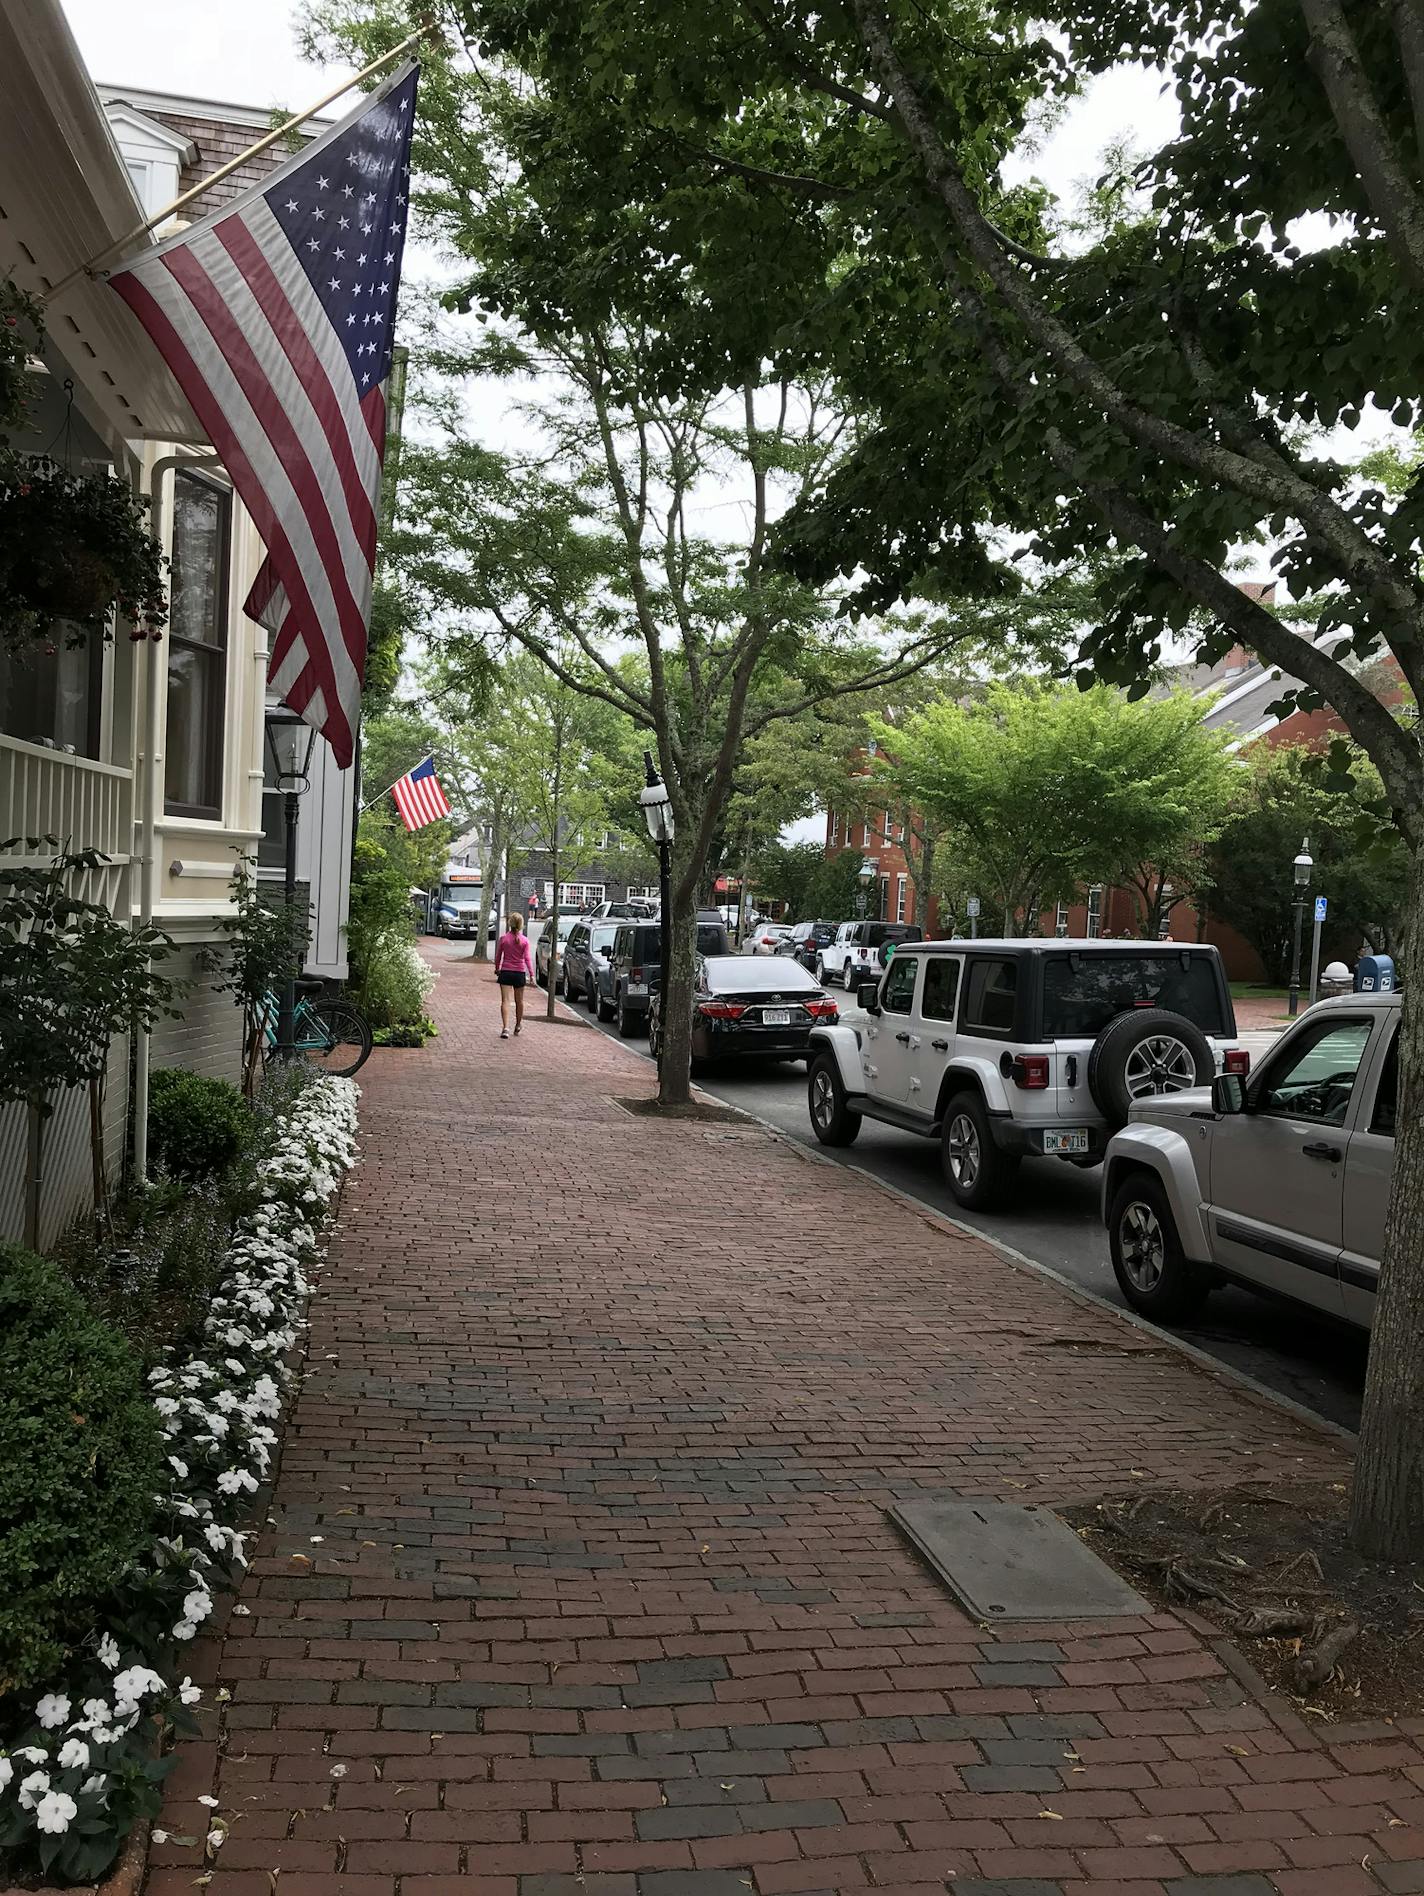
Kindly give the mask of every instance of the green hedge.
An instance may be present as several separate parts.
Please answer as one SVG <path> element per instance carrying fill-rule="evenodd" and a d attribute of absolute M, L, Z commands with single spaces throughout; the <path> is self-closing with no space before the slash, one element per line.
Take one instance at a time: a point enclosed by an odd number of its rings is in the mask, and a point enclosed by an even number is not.
<path fill-rule="evenodd" d="M 16 1247 L 0 1244 L 0 1694 L 40 1683 L 55 1674 L 70 1644 L 90 1629 L 94 1600 L 151 1538 L 154 1497 L 165 1486 L 159 1419 L 147 1398 L 138 1359 L 121 1336 L 93 1316 L 54 1265 Z"/>
<path fill-rule="evenodd" d="M 238 1088 L 223 1080 L 175 1069 L 159 1069 L 151 1074 L 148 1116 L 150 1162 L 157 1168 L 179 1178 L 200 1178 L 224 1169 L 240 1156 L 253 1135 L 252 1115 Z"/>

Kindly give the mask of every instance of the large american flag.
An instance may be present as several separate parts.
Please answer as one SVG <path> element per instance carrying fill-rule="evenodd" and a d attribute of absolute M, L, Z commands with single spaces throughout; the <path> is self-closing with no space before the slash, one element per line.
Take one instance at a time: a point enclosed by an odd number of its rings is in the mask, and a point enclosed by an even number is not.
<path fill-rule="evenodd" d="M 258 529 L 268 554 L 245 608 L 273 633 L 268 680 L 275 693 L 327 738 L 342 769 L 353 759 L 364 668 L 386 424 L 385 382 L 389 372 L 410 185 L 409 150 L 418 67 L 411 61 L 262 185 L 109 276 L 174 372 Z"/>
<path fill-rule="evenodd" d="M 433 757 L 427 759 L 393 785 L 391 792 L 402 820 L 408 831 L 415 831 L 450 814 L 450 806 L 439 783 Z"/>

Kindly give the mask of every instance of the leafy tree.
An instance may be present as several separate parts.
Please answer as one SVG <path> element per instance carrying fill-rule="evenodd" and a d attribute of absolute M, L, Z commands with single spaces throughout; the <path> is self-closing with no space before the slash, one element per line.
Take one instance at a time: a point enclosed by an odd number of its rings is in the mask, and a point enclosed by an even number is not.
<path fill-rule="evenodd" d="M 1288 978 L 1293 946 L 1293 860 L 1306 836 L 1315 865 L 1310 893 L 1326 895 L 1329 905 L 1322 952 L 1352 961 L 1365 943 L 1374 951 L 1398 954 L 1408 895 L 1409 854 L 1398 833 L 1389 826 L 1378 775 L 1360 758 L 1353 759 L 1353 783 L 1349 795 L 1328 787 L 1326 760 L 1303 746 L 1259 746 L 1249 759 L 1240 807 L 1208 853 L 1211 914 L 1232 924 L 1259 953 L 1270 981 L 1281 984 Z"/>
<path fill-rule="evenodd" d="M 1394 496 L 1332 453 L 1325 430 L 1356 427 L 1369 407 L 1410 430 L 1419 422 L 1423 340 L 1413 313 L 1424 278 L 1424 193 L 1417 126 L 1424 117 L 1418 5 L 1373 0 L 1085 0 L 1043 10 L 971 0 L 791 0 L 459 0 L 464 49 L 491 87 L 519 74 L 519 121 L 504 165 L 462 121 L 423 132 L 429 146 L 453 132 L 469 162 L 463 176 L 424 147 L 438 202 L 494 206 L 506 241 L 489 247 L 475 292 L 570 336 L 619 317 L 645 326 L 650 367 L 666 397 L 766 362 L 779 374 L 834 376 L 837 397 L 865 421 L 852 446 L 768 537 L 761 575 L 782 559 L 808 584 L 843 576 L 861 602 L 1004 591 L 1021 584 L 1024 560 L 1093 564 L 1102 611 L 1083 657 L 1097 673 L 1142 684 L 1168 637 L 1186 636 L 1206 655 L 1239 641 L 1303 685 L 1302 703 L 1333 705 L 1377 771 L 1412 860 L 1424 850 L 1424 781 L 1416 730 L 1402 728 L 1361 678 L 1360 662 L 1388 651 L 1416 699 L 1424 673 L 1423 481 Z M 1354 1503 L 1356 1544 L 1383 1557 L 1424 1552 L 1424 1017 L 1424 926 L 1411 926 L 1406 947 L 1400 1126 Z M 1128 182 L 1077 218 L 1038 180 L 1006 167 L 1036 122 L 1098 74 L 1129 60 L 1165 70 L 1182 114 Z M 1291 594 L 1323 602 L 1308 621 L 1243 594 L 1227 564 L 1233 548 L 1265 541 Z M 407 15 L 392 5 L 354 37 L 392 44 Z M 1306 250 L 1294 240 L 1299 221 L 1333 219 L 1333 241 Z M 534 220 L 503 196 L 513 172 Z M 1424 911 L 1424 876 L 1414 874 L 1411 911 Z M 350 22 L 351 6 L 331 0 L 326 17 Z"/>
<path fill-rule="evenodd" d="M 116 1035 L 151 1028 L 162 1015 L 177 1015 L 183 984 L 158 970 L 176 951 L 172 938 L 152 924 L 135 929 L 75 890 L 104 869 L 108 860 L 94 850 L 65 850 L 54 836 L 10 839 L 0 845 L 0 855 L 15 858 L 0 880 L 0 1101 L 23 1101 L 30 1119 L 26 1209 L 26 1244 L 37 1246 L 44 1129 L 60 1091 L 79 1085 L 87 1088 L 95 1211 L 101 1222 L 108 1223 L 107 1169 L 103 1129 L 103 1096 L 112 1041 Z"/>
<path fill-rule="evenodd" d="M 1118 881 L 1140 865 L 1184 859 L 1190 844 L 1214 833 L 1229 803 L 1232 769 L 1221 737 L 1202 730 L 1199 705 L 1184 693 L 1130 703 L 1114 690 L 997 684 L 977 702 L 940 701 L 893 726 L 881 723 L 869 781 L 887 786 L 952 843 L 954 874 L 1003 916 L 1005 934 L 1036 932 L 1041 909 L 1069 898 L 1085 883 Z"/>
<path fill-rule="evenodd" d="M 769 842 L 754 855 L 751 866 L 752 883 L 757 893 L 786 903 L 788 920 L 841 920 L 853 915 L 858 891 L 859 853 L 847 850 L 828 856 L 820 844 L 811 842 L 794 845 Z"/>

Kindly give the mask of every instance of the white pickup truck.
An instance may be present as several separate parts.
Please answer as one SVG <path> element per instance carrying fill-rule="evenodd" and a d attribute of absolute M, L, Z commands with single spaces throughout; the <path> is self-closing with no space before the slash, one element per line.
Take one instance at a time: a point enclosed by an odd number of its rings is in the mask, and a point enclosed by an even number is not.
<path fill-rule="evenodd" d="M 1227 1279 L 1290 1298 L 1363 1327 L 1373 1321 L 1395 1139 L 1399 994 L 1359 994 L 1319 1003 L 1273 1046 L 1248 1084 L 1227 1074 L 1206 1088 L 1138 1102 L 1108 1146 L 1103 1182 L 1103 1211 L 1118 1285 L 1132 1307 L 1161 1322 L 1190 1318 L 1214 1285 Z"/>
<path fill-rule="evenodd" d="M 1018 939 L 903 943 L 873 989 L 862 988 L 867 1021 L 812 1029 L 808 1103 L 813 1130 L 823 1145 L 849 1145 L 867 1116 L 940 1142 L 945 1179 L 957 1202 L 969 1209 L 988 1209 L 1003 1200 L 1024 1156 L 1054 1157 L 1081 1165 L 1096 1164 L 1136 1101 L 1207 1084 L 1219 1070 L 1245 1075 L 1250 1057 L 1237 1046 L 1230 993 L 1216 949 L 1195 944 Z"/>

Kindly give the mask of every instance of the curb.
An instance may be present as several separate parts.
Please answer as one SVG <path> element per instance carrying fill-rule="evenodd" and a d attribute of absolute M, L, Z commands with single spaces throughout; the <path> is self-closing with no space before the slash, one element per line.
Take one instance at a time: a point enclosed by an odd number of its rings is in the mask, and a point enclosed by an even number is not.
<path fill-rule="evenodd" d="M 1041 1263 L 1004 1241 L 958 1219 L 850 1160 L 833 1160 L 748 1108 L 736 1106 L 746 1117 L 807 1162 L 855 1173 L 872 1186 L 898 1200 L 932 1223 L 990 1246 L 1013 1265 L 1051 1281 L 1077 1303 L 1119 1321 L 1192 1362 L 1196 1367 L 1353 1449 L 1358 1440 L 1356 1432 L 1321 1415 L 1208 1352 L 1135 1314 L 1097 1297 L 1048 1264 Z M 652 1064 L 650 1056 L 623 1042 L 614 1043 L 635 1058 Z M 720 1104 L 732 1104 L 719 1095 L 711 1095 Z"/>

